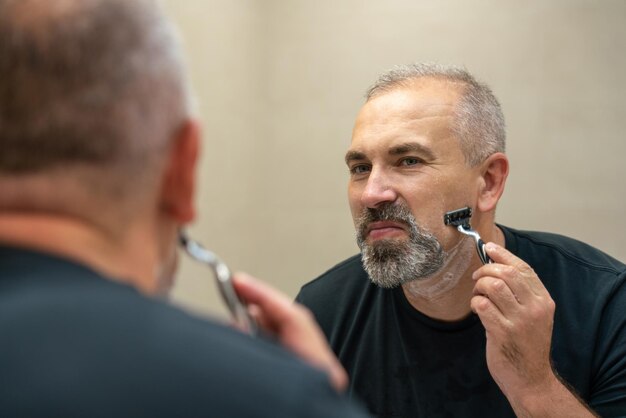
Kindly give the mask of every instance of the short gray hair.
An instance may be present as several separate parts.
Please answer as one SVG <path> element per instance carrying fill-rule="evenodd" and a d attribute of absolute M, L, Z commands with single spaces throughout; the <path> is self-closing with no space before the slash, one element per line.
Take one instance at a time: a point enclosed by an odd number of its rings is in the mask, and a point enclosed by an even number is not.
<path fill-rule="evenodd" d="M 0 0 L 0 175 L 15 175 L 37 173 L 51 169 L 76 165 L 125 171 L 126 181 L 132 183 L 138 177 L 151 175 L 145 169 L 151 156 L 166 148 L 171 137 L 188 115 L 190 99 L 177 35 L 153 0 Z"/>
<path fill-rule="evenodd" d="M 366 101 L 399 87 L 409 87 L 413 79 L 427 77 L 460 83 L 464 85 L 461 98 L 455 110 L 456 115 L 453 130 L 460 142 L 462 150 L 465 156 L 466 163 L 472 166 L 479 164 L 489 156 L 497 152 L 505 152 L 505 123 L 500 104 L 491 90 L 486 84 L 478 81 L 466 70 L 460 67 L 427 63 L 420 63 L 403 66 L 399 66 L 382 74 L 378 79 L 366 92 Z"/>

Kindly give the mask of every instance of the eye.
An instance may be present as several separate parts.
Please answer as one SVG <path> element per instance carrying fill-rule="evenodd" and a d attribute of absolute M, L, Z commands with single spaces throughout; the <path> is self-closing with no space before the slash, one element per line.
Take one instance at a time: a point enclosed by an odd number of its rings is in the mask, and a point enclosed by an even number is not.
<path fill-rule="evenodd" d="M 355 175 L 362 174 L 369 172 L 370 168 L 368 165 L 364 164 L 357 164 L 359 165 L 355 165 L 350 168 L 350 173 Z"/>
<path fill-rule="evenodd" d="M 421 164 L 423 162 L 421 159 L 414 157 L 405 157 L 407 158 L 403 158 L 400 162 L 400 165 L 407 166 L 413 166 Z"/>

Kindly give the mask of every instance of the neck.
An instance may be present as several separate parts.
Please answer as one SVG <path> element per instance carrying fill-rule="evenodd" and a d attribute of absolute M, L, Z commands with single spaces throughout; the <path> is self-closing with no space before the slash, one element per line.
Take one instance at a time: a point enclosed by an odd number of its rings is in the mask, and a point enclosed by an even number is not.
<path fill-rule="evenodd" d="M 56 215 L 33 213 L 14 213 L 0 212 L 0 243 L 44 252 L 64 257 L 89 267 L 108 278 L 127 283 L 146 293 L 155 293 L 154 267 L 157 259 L 156 249 L 138 239 L 140 235 L 131 230 L 121 234 L 115 234 L 85 220 Z"/>
<path fill-rule="evenodd" d="M 445 321 L 457 321 L 466 317 L 471 313 L 470 302 L 473 295 L 474 283 L 472 277 L 473 272 L 482 265 L 478 257 L 474 241 L 469 237 L 464 237 L 450 252 L 447 260 L 440 273 L 434 275 L 428 278 L 416 280 L 406 283 L 402 286 L 404 294 L 411 305 L 420 312 L 434 319 Z M 491 228 L 481 235 L 485 242 L 494 242 L 500 245 L 504 245 L 504 235 L 496 225 L 492 224 Z"/>

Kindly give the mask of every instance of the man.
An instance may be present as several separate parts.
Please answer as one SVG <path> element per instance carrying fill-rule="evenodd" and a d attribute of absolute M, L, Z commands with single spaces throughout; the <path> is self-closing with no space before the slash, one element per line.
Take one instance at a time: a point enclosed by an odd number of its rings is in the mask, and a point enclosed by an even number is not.
<path fill-rule="evenodd" d="M 250 338 L 231 328 L 190 316 L 154 297 L 168 289 L 175 266 L 178 230 L 194 218 L 195 163 L 199 145 L 198 127 L 190 115 L 189 98 L 173 30 L 150 0 L 0 0 L 0 417 L 116 417 L 135 416 L 158 417 L 350 417 L 363 416 L 338 393 L 346 384 L 346 376 L 309 314 L 286 297 L 250 278 L 240 277 L 236 283 L 239 294 L 253 306 L 259 324 L 291 352 L 268 341 Z"/>
<path fill-rule="evenodd" d="M 499 104 L 489 88 L 461 69 L 434 65 L 411 65 L 383 74 L 367 94 L 367 99 L 357 118 L 346 160 L 350 173 L 348 194 L 361 254 L 346 260 L 303 287 L 297 299 L 311 308 L 351 378 L 349 393 L 362 399 L 378 417 L 426 417 L 459 416 L 588 417 L 595 412 L 605 416 L 626 416 L 626 266 L 595 249 L 569 238 L 545 233 L 518 231 L 495 223 L 496 205 L 502 194 L 510 165 L 504 153 L 504 123 Z M 469 222 L 487 244 L 486 252 L 493 262 L 482 266 L 474 240 L 443 222 L 445 213 L 464 207 L 474 210 Z"/>

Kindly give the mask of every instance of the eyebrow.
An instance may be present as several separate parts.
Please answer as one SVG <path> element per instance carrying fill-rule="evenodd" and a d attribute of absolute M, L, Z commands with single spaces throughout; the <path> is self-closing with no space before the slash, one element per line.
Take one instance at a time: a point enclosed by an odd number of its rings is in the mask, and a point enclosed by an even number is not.
<path fill-rule="evenodd" d="M 402 155 L 414 152 L 419 154 L 428 160 L 434 160 L 435 156 L 431 150 L 423 145 L 415 142 L 409 142 L 397 145 L 389 149 L 388 154 L 393 156 Z M 359 151 L 353 150 L 349 150 L 346 154 L 345 161 L 348 165 L 352 161 L 358 161 L 367 159 L 365 153 Z"/>
<path fill-rule="evenodd" d="M 353 150 L 349 150 L 346 154 L 345 156 L 345 160 L 346 164 L 348 164 L 352 161 L 354 161 L 365 160 L 366 158 L 365 154 L 361 152 Z"/>
<path fill-rule="evenodd" d="M 434 160 L 435 156 L 431 150 L 427 147 L 421 144 L 414 142 L 407 142 L 409 143 L 400 144 L 393 147 L 389 150 L 389 155 L 401 155 L 414 152 L 419 154 L 423 156 L 429 160 Z"/>

